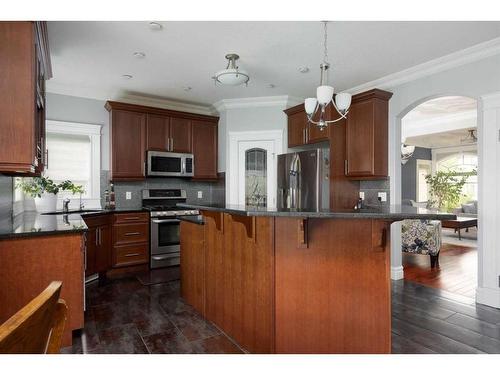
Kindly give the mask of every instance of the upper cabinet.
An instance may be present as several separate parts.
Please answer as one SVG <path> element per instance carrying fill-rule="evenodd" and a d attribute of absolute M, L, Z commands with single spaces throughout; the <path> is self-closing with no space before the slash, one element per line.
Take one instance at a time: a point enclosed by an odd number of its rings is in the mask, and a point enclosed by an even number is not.
<path fill-rule="evenodd" d="M 217 179 L 217 131 L 218 117 L 202 115 L 118 102 L 108 101 L 106 107 L 110 114 L 111 160 L 111 179 L 120 181 L 145 179 L 146 166 L 146 154 L 148 150 L 194 154 L 194 178 L 203 179 Z"/>
<path fill-rule="evenodd" d="M 321 130 L 314 125 L 309 123 L 304 109 L 304 105 L 300 104 L 284 111 L 288 117 L 288 147 L 293 147 L 302 146 L 308 144 L 312 144 L 324 141 L 328 141 L 329 137 L 329 130 L 328 128 Z"/>
<path fill-rule="evenodd" d="M 217 123 L 204 121 L 196 121 L 198 120 L 192 122 L 192 147 L 194 158 L 194 179 L 217 179 L 217 161 L 218 155 L 217 151 L 218 145 L 218 130 Z"/>
<path fill-rule="evenodd" d="M 52 77 L 47 31 L 45 22 L 0 22 L 0 78 L 0 90 L 4 94 L 0 96 L 0 173 L 36 176 L 40 175 L 46 163 L 45 138 L 45 81 Z"/>
<path fill-rule="evenodd" d="M 345 170 L 346 176 L 356 179 L 371 179 L 386 178 L 388 175 L 388 102 L 393 93 L 375 89 L 353 96 L 351 106 L 347 116 L 346 131 L 346 151 Z"/>

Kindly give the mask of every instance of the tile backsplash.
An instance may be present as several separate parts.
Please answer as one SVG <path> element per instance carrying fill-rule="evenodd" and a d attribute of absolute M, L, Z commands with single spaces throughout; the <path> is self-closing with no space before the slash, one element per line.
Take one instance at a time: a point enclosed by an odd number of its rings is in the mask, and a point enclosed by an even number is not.
<path fill-rule="evenodd" d="M 141 207 L 142 193 L 142 189 L 161 189 L 176 188 L 186 190 L 187 198 L 187 203 L 213 204 L 224 203 L 225 197 L 225 179 L 223 175 L 217 182 L 203 181 L 193 181 L 188 179 L 176 178 L 151 178 L 144 181 L 130 182 L 115 182 L 114 187 L 116 203 L 117 208 L 133 209 Z M 101 173 L 101 193 L 102 205 L 104 208 L 104 192 L 109 186 L 109 171 L 103 170 Z M 126 192 L 131 192 L 131 199 L 126 199 Z M 201 190 L 202 198 L 198 198 L 198 194 Z"/>
<path fill-rule="evenodd" d="M 377 204 L 390 205 L 390 183 L 389 179 L 384 179 L 382 180 L 372 180 L 360 181 L 360 192 L 364 192 L 365 196 L 365 203 L 371 205 Z M 378 202 L 378 192 L 385 192 L 387 196 L 387 202 Z"/>
<path fill-rule="evenodd" d="M 0 218 L 6 217 L 10 217 L 12 215 L 13 197 L 13 179 L 12 177 L 0 175 Z"/>

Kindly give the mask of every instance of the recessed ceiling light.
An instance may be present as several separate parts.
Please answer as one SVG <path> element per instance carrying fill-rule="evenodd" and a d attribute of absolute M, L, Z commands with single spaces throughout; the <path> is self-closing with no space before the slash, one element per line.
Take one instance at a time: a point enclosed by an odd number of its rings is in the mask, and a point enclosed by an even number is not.
<path fill-rule="evenodd" d="M 150 22 L 149 25 L 150 29 L 156 31 L 162 30 L 163 26 L 160 23 L 156 22 Z"/>
<path fill-rule="evenodd" d="M 134 57 L 139 58 L 143 58 L 147 55 L 143 52 L 134 52 L 133 55 Z"/>
<path fill-rule="evenodd" d="M 184 86 L 186 87 L 183 87 L 183 90 L 187 92 L 188 91 L 192 90 L 192 87 L 188 86 Z"/>
<path fill-rule="evenodd" d="M 276 86 L 275 85 L 271 83 L 272 84 L 268 84 L 267 87 L 268 88 L 275 88 Z"/>
<path fill-rule="evenodd" d="M 308 73 L 310 69 L 308 68 L 310 67 L 304 66 L 298 68 L 299 72 L 304 73 Z"/>
<path fill-rule="evenodd" d="M 128 80 L 132 79 L 133 77 L 133 76 L 128 74 L 124 74 L 123 76 L 122 74 L 122 78 Z"/>

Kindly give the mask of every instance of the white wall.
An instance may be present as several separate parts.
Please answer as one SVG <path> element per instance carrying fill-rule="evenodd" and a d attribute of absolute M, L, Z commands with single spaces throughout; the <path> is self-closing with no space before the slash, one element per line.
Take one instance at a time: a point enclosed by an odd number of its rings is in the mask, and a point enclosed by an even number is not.
<path fill-rule="evenodd" d="M 421 78 L 399 86 L 384 88 L 394 93 L 389 105 L 389 168 L 391 191 L 391 204 L 401 204 L 401 172 L 400 155 L 401 121 L 402 117 L 417 105 L 431 98 L 446 95 L 459 95 L 471 97 L 477 99 L 479 107 L 478 118 L 479 158 L 480 156 L 479 177 L 480 190 L 487 186 L 498 186 L 496 179 L 500 171 L 497 165 L 483 163 L 482 155 L 496 155 L 496 151 L 500 146 L 498 142 L 498 135 L 494 133 L 497 119 L 491 113 L 483 129 L 482 96 L 494 93 L 500 92 L 500 54 Z M 496 305 L 500 299 L 500 290 L 498 286 L 498 276 L 500 272 L 500 247 L 493 247 L 493 241 L 480 241 L 479 246 L 484 246 L 480 249 L 479 270 L 478 301 L 485 304 Z M 401 263 L 401 246 L 400 225 L 393 223 L 391 261 L 393 279 L 403 277 Z M 488 239 L 490 235 L 496 236 L 496 232 L 489 233 L 483 229 L 486 220 L 499 222 L 500 209 L 490 216 L 485 216 L 485 209 L 481 203 L 481 199 L 485 200 L 486 196 L 480 196 L 479 215 L 479 237 L 483 236 Z M 496 198 L 487 196 L 495 201 L 486 201 L 488 205 L 496 206 Z M 481 292 L 484 288 L 488 288 L 488 297 L 482 298 L 486 294 Z M 490 271 L 492 266 L 496 271 Z"/>

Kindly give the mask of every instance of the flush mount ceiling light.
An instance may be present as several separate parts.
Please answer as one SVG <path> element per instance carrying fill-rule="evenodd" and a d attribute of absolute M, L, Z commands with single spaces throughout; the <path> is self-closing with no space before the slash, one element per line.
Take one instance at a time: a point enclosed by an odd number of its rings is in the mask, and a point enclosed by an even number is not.
<path fill-rule="evenodd" d="M 310 67 L 304 66 L 300 67 L 299 66 L 298 71 L 301 73 L 308 73 L 310 69 L 308 68 Z"/>
<path fill-rule="evenodd" d="M 133 77 L 133 76 L 128 74 L 124 74 L 123 76 L 122 74 L 122 78 L 128 80 L 132 79 Z"/>
<path fill-rule="evenodd" d="M 135 52 L 134 51 L 133 56 L 139 59 L 144 58 L 146 57 L 144 56 L 146 56 L 144 52 Z"/>
<path fill-rule="evenodd" d="M 461 139 L 461 143 L 464 144 L 473 144 L 477 143 L 477 141 L 476 130 L 472 129 L 469 129 L 466 137 Z"/>
<path fill-rule="evenodd" d="M 149 28 L 154 31 L 157 31 L 162 30 L 163 26 L 160 23 L 156 22 L 150 22 L 149 24 Z"/>
<path fill-rule="evenodd" d="M 324 57 L 323 61 L 320 65 L 321 72 L 320 81 L 320 85 L 317 89 L 316 94 L 316 98 L 307 98 L 304 103 L 305 109 L 309 123 L 315 124 L 320 130 L 324 129 L 330 124 L 346 118 L 351 102 L 351 95 L 347 93 L 337 93 L 334 100 L 334 88 L 328 85 L 328 70 L 330 66 L 328 62 L 327 33 L 327 21 L 323 21 L 324 27 Z M 329 120 L 325 120 L 326 108 L 331 102 L 336 111 L 340 115 L 337 119 Z M 320 114 L 318 121 L 314 121 L 313 117 L 319 110 Z"/>
<path fill-rule="evenodd" d="M 228 63 L 226 69 L 218 71 L 213 77 L 215 83 L 218 83 L 226 85 L 230 85 L 234 86 L 243 84 L 248 85 L 249 77 L 248 73 L 244 70 L 240 69 L 236 66 L 236 62 L 240 57 L 236 54 L 228 54 L 224 57 L 228 60 Z"/>

